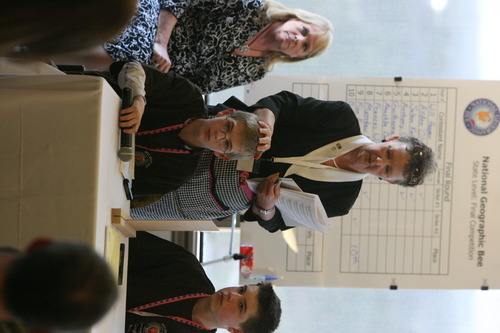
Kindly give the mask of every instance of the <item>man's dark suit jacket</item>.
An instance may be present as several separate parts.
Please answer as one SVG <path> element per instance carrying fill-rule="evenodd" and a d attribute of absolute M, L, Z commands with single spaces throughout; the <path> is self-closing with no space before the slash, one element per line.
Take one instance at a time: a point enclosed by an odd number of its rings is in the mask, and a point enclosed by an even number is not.
<path fill-rule="evenodd" d="M 330 143 L 353 136 L 361 135 L 359 123 L 352 109 L 347 103 L 339 101 L 322 101 L 311 97 L 305 98 L 287 91 L 283 91 L 277 94 L 262 99 L 246 109 L 252 111 L 258 108 L 268 108 L 273 112 L 276 118 L 272 139 L 271 148 L 263 154 L 262 158 L 302 156 Z M 339 182 L 325 182 L 310 180 L 297 175 L 289 175 L 304 192 L 317 194 L 320 198 L 328 217 L 340 216 L 348 213 L 358 196 L 363 181 Z M 272 220 L 262 221 L 249 209 L 245 214 L 245 221 L 258 221 L 261 226 L 271 232 L 288 229 L 284 222 L 278 209 Z M 283 163 L 273 163 L 262 161 L 257 177 L 266 177 L 276 172 L 283 176 L 290 165 Z M 228 106 L 243 109 L 244 105 L 237 103 L 234 98 L 223 103 Z"/>

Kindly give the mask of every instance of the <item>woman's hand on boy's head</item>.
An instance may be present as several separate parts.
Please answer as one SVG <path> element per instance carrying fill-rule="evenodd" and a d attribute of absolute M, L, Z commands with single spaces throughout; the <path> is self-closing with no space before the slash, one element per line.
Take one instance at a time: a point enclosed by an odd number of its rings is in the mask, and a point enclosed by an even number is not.
<path fill-rule="evenodd" d="M 140 96 L 135 96 L 133 102 L 132 106 L 129 107 L 120 111 L 119 124 L 123 131 L 128 134 L 132 134 L 137 132 L 144 112 L 145 105 L 145 101 L 144 97 Z"/>

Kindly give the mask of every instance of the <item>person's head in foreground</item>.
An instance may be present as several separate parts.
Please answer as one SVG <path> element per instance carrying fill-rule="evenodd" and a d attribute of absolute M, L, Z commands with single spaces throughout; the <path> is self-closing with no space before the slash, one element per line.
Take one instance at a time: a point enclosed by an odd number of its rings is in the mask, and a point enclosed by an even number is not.
<path fill-rule="evenodd" d="M 435 170 L 436 164 L 433 152 L 429 147 L 416 138 L 407 136 L 389 138 L 380 143 L 367 144 L 354 150 L 352 156 L 349 169 L 356 172 L 365 173 L 376 176 L 387 181 L 404 186 L 415 186 L 421 184 L 426 176 Z"/>
<path fill-rule="evenodd" d="M 72 1 L 60 0 L 39 0 L 31 1 L 10 1 L 2 2 L 2 9 L 0 13 L 0 54 L 15 57 L 42 58 L 64 53 L 87 49 L 98 45 L 111 39 L 118 34 L 129 22 L 136 9 L 137 0 L 76 0 Z"/>
<path fill-rule="evenodd" d="M 0 253 L 0 266 L 3 277 L 0 301 L 0 309 L 2 317 L 6 320 L 12 320 L 19 321 L 31 327 L 44 330 L 78 330 L 88 328 L 101 319 L 114 303 L 118 294 L 115 277 L 106 262 L 91 248 L 84 244 L 67 241 L 53 241 L 45 239 L 38 239 L 30 245 L 25 253 Z"/>
<path fill-rule="evenodd" d="M 179 135 L 190 147 L 203 147 L 212 150 L 216 156 L 226 160 L 233 159 L 252 159 L 258 152 L 257 148 L 259 144 L 260 133 L 259 131 L 260 127 L 257 116 L 252 113 L 228 109 L 217 113 L 217 117 L 206 119 L 200 118 L 193 121 L 181 131 Z"/>
<path fill-rule="evenodd" d="M 200 302 L 203 315 L 201 322 L 206 328 L 220 328 L 225 329 L 233 333 L 271 333 L 278 327 L 281 316 L 281 306 L 280 301 L 273 289 L 272 285 L 267 283 L 260 283 L 256 285 L 248 285 L 237 287 L 229 287 L 220 290 Z M 197 319 L 194 315 L 192 319 Z"/>

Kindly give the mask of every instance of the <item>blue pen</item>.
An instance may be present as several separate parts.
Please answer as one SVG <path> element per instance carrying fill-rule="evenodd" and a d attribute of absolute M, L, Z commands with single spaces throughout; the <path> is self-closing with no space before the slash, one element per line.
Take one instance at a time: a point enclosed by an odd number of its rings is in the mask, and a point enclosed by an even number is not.
<path fill-rule="evenodd" d="M 277 280 L 278 278 L 274 276 L 251 276 L 246 279 L 248 280 L 263 280 L 268 281 L 273 280 Z"/>

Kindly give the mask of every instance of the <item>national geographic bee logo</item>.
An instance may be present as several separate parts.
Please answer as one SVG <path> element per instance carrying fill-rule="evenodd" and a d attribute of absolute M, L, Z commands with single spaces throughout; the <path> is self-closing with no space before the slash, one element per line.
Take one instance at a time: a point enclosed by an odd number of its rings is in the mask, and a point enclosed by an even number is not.
<path fill-rule="evenodd" d="M 490 100 L 485 98 L 473 100 L 466 108 L 464 114 L 464 123 L 468 130 L 472 133 L 479 136 L 484 136 L 493 132 L 497 127 L 500 121 L 500 112 L 496 104 Z"/>

